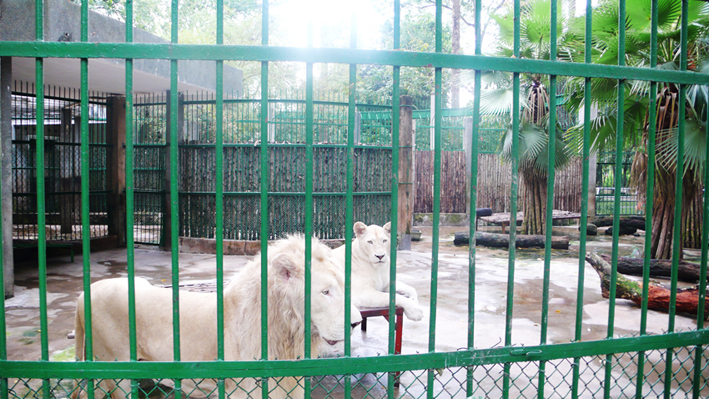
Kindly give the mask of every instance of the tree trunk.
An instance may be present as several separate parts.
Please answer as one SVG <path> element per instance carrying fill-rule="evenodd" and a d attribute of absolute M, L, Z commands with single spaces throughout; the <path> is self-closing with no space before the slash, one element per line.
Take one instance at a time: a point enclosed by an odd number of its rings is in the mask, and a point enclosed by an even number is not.
<path fill-rule="evenodd" d="M 619 225 L 622 227 L 629 227 L 634 228 L 640 230 L 645 230 L 645 218 L 642 216 L 630 216 L 620 218 Z M 598 227 L 613 226 L 613 216 L 607 217 L 596 217 L 592 219 L 591 223 Z"/>
<path fill-rule="evenodd" d="M 461 0 L 452 0 L 453 25 L 452 26 L 452 54 L 460 54 L 460 35 L 461 5 Z M 451 69 L 451 108 L 460 108 L 460 71 L 457 69 Z"/>
<path fill-rule="evenodd" d="M 676 312 L 692 315 L 696 315 L 698 310 L 699 294 L 697 287 L 678 289 L 676 297 Z M 642 284 L 619 275 L 618 274 L 616 282 L 616 298 L 627 299 L 632 301 L 637 305 L 641 305 L 642 301 Z M 609 299 L 610 291 L 611 265 L 597 254 L 593 253 L 588 253 L 585 258 L 587 262 L 589 262 L 599 275 L 601 282 L 602 296 Z M 651 282 L 648 288 L 648 309 L 664 311 L 668 311 L 670 302 L 671 290 L 657 283 Z M 705 298 L 705 303 L 704 318 L 706 319 L 709 314 L 709 298 Z"/>
<path fill-rule="evenodd" d="M 501 234 L 480 232 L 476 232 L 475 236 L 477 245 L 500 248 L 509 248 L 509 235 L 505 234 Z M 534 247 L 541 248 L 545 248 L 546 237 L 541 235 L 516 235 L 516 247 L 521 248 L 529 248 Z M 552 236 L 551 245 L 552 249 L 569 249 L 569 238 L 565 236 Z M 454 245 L 465 245 L 469 244 L 469 232 L 456 232 L 454 240 Z"/>
<path fill-rule="evenodd" d="M 617 269 L 619 273 L 629 275 L 642 276 L 644 268 L 644 259 L 624 257 L 619 257 L 617 263 Z M 686 282 L 694 283 L 698 282 L 700 275 L 700 265 L 680 260 L 678 268 L 678 280 Z M 671 277 L 672 260 L 652 259 L 650 263 L 650 276 L 655 277 Z M 612 258 L 607 255 L 600 255 L 603 260 L 610 263 Z"/>
<path fill-rule="evenodd" d="M 521 233 L 525 235 L 541 235 L 545 234 L 544 228 L 545 224 L 545 220 L 547 193 L 547 176 L 540 176 L 531 169 L 525 170 L 521 170 L 522 179 L 525 189 L 524 208 L 523 206 L 524 217 L 522 225 Z"/>
<path fill-rule="evenodd" d="M 672 251 L 672 236 L 674 220 L 674 212 L 675 202 L 673 197 L 664 196 L 656 192 L 654 200 L 652 220 L 651 257 L 655 259 L 670 259 Z"/>
<path fill-rule="evenodd" d="M 693 248 L 697 249 L 701 248 L 703 214 L 703 187 L 699 186 L 694 194 L 695 195 L 688 196 L 688 201 L 687 205 L 683 206 L 683 219 L 682 223 L 683 239 L 683 248 Z"/>

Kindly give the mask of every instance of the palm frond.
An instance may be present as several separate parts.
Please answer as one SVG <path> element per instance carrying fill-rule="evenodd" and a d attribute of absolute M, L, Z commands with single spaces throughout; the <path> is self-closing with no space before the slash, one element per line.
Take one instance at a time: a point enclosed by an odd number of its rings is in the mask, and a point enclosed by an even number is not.
<path fill-rule="evenodd" d="M 706 162 L 706 125 L 694 119 L 690 119 L 685 122 L 684 141 L 684 165 L 683 176 L 699 181 L 703 175 Z M 662 130 L 657 133 L 658 143 L 656 150 L 657 156 L 657 163 L 670 172 L 675 173 L 677 167 L 678 143 L 677 137 L 680 130 L 676 128 Z"/>
<path fill-rule="evenodd" d="M 540 176 L 544 176 L 548 174 L 549 136 L 547 132 L 548 125 L 541 126 L 523 121 L 520 125 L 518 131 L 518 138 L 519 170 L 532 169 Z M 555 168 L 561 168 L 569 163 L 571 156 L 563 139 L 561 130 L 557 124 L 555 139 Z M 511 162 L 513 156 L 512 145 L 512 139 L 514 134 L 514 130 L 510 124 L 501 139 L 499 154 L 505 162 Z"/>
<path fill-rule="evenodd" d="M 513 91 L 509 88 L 501 88 L 497 89 L 489 89 L 481 91 L 481 112 L 486 114 L 495 115 L 511 115 L 513 104 Z"/>

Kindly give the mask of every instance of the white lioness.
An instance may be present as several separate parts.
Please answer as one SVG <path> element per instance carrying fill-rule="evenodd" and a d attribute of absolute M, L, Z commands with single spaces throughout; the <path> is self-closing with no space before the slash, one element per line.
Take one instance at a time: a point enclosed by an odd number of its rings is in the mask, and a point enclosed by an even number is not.
<path fill-rule="evenodd" d="M 356 307 L 381 307 L 388 306 L 389 300 L 390 273 L 389 269 L 390 247 L 390 223 L 386 223 L 383 227 L 372 225 L 368 226 L 361 222 L 356 222 L 353 227 L 355 238 L 352 243 L 352 300 Z M 396 286 L 397 293 L 395 299 L 397 307 L 403 307 L 405 315 L 414 322 L 422 319 L 424 313 L 418 304 L 416 290 L 407 284 L 397 281 Z M 334 250 L 334 254 L 344 263 L 345 259 L 345 244 Z"/>
<path fill-rule="evenodd" d="M 304 275 L 305 241 L 302 236 L 292 236 L 268 246 L 268 359 L 295 359 L 304 356 Z M 261 358 L 261 272 L 260 255 L 256 255 L 235 277 L 224 290 L 224 322 L 225 360 L 252 360 Z M 345 339 L 344 278 L 340 265 L 333 258 L 332 250 L 313 237 L 312 243 L 311 318 L 311 356 L 316 358 L 319 345 L 334 345 Z M 128 288 L 127 278 L 98 281 L 91 285 L 93 344 L 93 357 L 104 361 L 129 361 Z M 173 355 L 172 290 L 153 286 L 145 279 L 136 279 L 135 291 L 136 309 L 137 359 L 144 361 L 172 361 Z M 180 345 L 181 359 L 185 361 L 208 361 L 217 359 L 217 294 L 180 291 Z M 287 377 L 279 380 L 269 380 L 270 397 L 303 397 L 303 378 Z M 232 397 L 261 397 L 261 390 L 255 379 L 248 378 L 237 381 L 227 380 L 227 391 Z M 83 294 L 79 297 L 76 314 L 76 354 L 80 361 L 85 357 L 85 336 L 84 303 Z M 111 392 L 110 398 L 125 398 L 130 392 L 130 380 L 122 380 L 117 388 L 114 380 L 102 380 L 96 392 L 96 398 L 104 397 L 102 392 Z M 214 380 L 199 381 L 199 389 L 190 394 L 194 381 L 183 380 L 183 392 L 191 397 L 203 396 L 216 386 Z M 352 328 L 361 322 L 360 312 L 353 305 L 350 310 Z"/>

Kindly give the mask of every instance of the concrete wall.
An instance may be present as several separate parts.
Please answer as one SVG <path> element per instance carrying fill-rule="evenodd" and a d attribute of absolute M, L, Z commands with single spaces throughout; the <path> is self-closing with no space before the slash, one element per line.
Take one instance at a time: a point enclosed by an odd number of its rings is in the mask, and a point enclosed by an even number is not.
<path fill-rule="evenodd" d="M 8 172 L 12 169 L 12 128 L 10 115 L 11 111 L 11 85 L 12 77 L 11 73 L 12 57 L 0 57 L 0 133 L 0 144 L 1 150 L 0 160 L 1 170 L 0 191 L 2 215 L 2 238 L 3 254 L 2 261 L 3 265 L 4 289 L 5 297 L 14 297 L 14 274 L 13 243 L 12 236 L 13 232 L 12 215 L 12 173 Z"/>
<path fill-rule="evenodd" d="M 81 37 L 80 5 L 66 0 L 44 0 L 44 41 L 80 41 Z M 0 41 L 34 41 L 35 29 L 35 0 L 0 0 Z M 191 86 L 190 90 L 204 89 L 214 91 L 216 86 L 216 70 L 214 61 L 200 61 L 186 60 L 178 62 L 179 75 L 178 80 Z M 116 43 L 125 42 L 125 27 L 124 23 L 90 11 L 88 31 L 88 42 L 111 42 Z M 147 60 L 135 59 L 134 63 L 135 79 L 139 78 L 142 73 L 164 79 L 168 85 L 161 90 L 169 89 L 170 65 L 169 60 Z M 224 93 L 236 92 L 241 93 L 243 74 L 239 69 L 224 66 Z M 138 29 L 134 29 L 134 43 L 167 43 L 167 41 L 157 36 Z M 121 59 L 94 60 L 113 64 L 122 67 L 125 62 Z M 90 74 L 101 73 L 101 67 L 90 68 Z M 58 84 L 47 80 L 46 84 L 56 85 Z M 115 78 L 115 74 L 109 74 L 108 79 Z M 145 91 L 137 87 L 135 91 Z M 95 89 L 101 91 L 100 87 Z"/>

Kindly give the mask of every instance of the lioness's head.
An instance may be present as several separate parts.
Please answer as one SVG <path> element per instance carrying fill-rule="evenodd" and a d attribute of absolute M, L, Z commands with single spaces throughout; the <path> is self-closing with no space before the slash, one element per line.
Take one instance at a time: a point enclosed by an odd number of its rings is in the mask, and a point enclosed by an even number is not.
<path fill-rule="evenodd" d="M 353 227 L 356 239 L 355 244 L 358 249 L 359 255 L 365 257 L 368 261 L 376 266 L 389 265 L 390 247 L 390 221 L 383 226 L 373 225 L 368 226 L 361 222 L 357 222 Z"/>
<path fill-rule="evenodd" d="M 313 238 L 311 248 L 311 331 L 314 339 L 313 344 L 320 344 L 315 340 L 322 339 L 326 345 L 333 345 L 345 339 L 345 316 L 344 275 L 341 267 L 333 257 L 332 250 L 327 246 L 319 242 L 317 238 Z M 297 305 L 301 324 L 304 317 L 304 297 L 305 251 L 304 238 L 300 236 L 292 236 L 269 247 L 269 263 L 276 276 L 273 289 L 285 294 L 283 300 L 290 300 Z M 348 332 L 362 321 L 360 313 L 354 305 L 350 305 L 350 324 Z"/>

